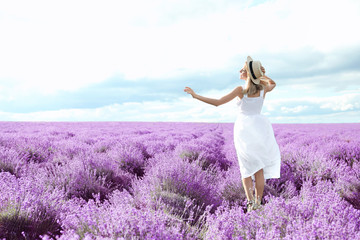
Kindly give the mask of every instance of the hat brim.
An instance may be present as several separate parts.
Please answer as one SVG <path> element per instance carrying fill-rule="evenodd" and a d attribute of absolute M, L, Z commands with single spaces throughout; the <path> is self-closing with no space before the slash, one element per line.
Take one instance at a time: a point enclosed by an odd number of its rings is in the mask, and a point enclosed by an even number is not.
<path fill-rule="evenodd" d="M 248 73 L 250 77 L 250 78 L 254 84 L 259 84 L 260 83 L 260 79 L 254 79 L 250 73 Z M 249 56 L 247 58 L 247 63 L 246 63 L 249 70 L 250 70 L 249 62 L 254 60 Z"/>

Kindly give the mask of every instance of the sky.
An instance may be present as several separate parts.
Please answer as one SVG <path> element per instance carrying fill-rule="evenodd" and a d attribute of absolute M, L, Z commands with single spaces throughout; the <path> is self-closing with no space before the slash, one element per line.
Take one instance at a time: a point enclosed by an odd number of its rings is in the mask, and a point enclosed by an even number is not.
<path fill-rule="evenodd" d="M 276 88 L 266 96 L 262 112 L 273 123 L 337 123 L 360 122 L 360 35 L 356 26 L 360 21 L 360 1 L 356 0 L 195 0 L 154 0 L 80 1 L 74 0 L 46 1 L 0 1 L 0 121 L 154 121 L 195 122 L 234 122 L 237 114 L 236 99 L 217 107 L 198 101 L 183 91 L 186 86 L 191 87 L 197 94 L 212 98 L 220 98 L 246 82 L 239 79 L 239 72 L 249 54 L 255 60 L 259 60 L 266 69 L 266 74 L 276 82 Z"/>

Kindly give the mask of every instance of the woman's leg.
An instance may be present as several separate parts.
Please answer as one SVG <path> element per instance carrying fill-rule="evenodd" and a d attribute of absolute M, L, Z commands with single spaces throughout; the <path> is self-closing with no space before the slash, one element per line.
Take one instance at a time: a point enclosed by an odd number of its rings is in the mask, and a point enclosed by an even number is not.
<path fill-rule="evenodd" d="M 263 194 L 265 181 L 264 178 L 263 169 L 262 169 L 255 173 L 255 190 L 256 202 L 259 204 L 261 204 L 261 202 Z"/>
<path fill-rule="evenodd" d="M 248 178 L 243 178 L 242 181 L 243 185 L 246 195 L 248 201 L 249 201 L 254 199 L 253 194 L 253 185 L 252 178 L 250 177 L 246 177 Z"/>

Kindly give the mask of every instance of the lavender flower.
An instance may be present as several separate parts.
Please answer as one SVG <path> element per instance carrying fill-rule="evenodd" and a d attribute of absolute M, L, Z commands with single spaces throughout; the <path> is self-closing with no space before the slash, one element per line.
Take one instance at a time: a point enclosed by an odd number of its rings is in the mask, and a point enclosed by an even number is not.
<path fill-rule="evenodd" d="M 97 123 L 93 122 L 75 123 L 0 122 L 0 239 L 205 239 L 360 239 L 360 124 L 273 124 L 274 132 L 281 151 L 281 178 L 269 179 L 265 182 L 263 208 L 246 213 L 246 200 L 233 141 L 233 123 L 214 124 L 204 123 L 151 123 L 117 122 Z"/>

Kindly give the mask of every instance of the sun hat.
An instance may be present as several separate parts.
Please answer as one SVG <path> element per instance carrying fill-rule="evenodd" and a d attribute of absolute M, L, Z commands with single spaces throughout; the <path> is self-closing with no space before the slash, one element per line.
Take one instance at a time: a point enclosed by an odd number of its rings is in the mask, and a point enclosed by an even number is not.
<path fill-rule="evenodd" d="M 260 82 L 260 77 L 264 76 L 263 75 L 263 73 L 261 70 L 261 66 L 262 66 L 260 61 L 253 61 L 253 60 L 249 55 L 247 58 L 247 66 L 249 70 L 250 79 L 251 79 L 254 84 L 259 84 Z"/>

